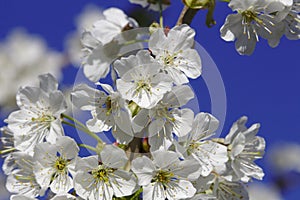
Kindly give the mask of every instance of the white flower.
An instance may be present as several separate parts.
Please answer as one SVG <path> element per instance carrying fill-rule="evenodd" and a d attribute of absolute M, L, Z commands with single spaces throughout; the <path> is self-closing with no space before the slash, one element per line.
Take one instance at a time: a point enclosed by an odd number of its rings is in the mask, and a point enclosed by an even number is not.
<path fill-rule="evenodd" d="M 220 177 L 217 177 L 215 180 L 213 187 L 213 193 L 212 195 L 216 197 L 217 200 L 229 200 L 227 199 L 235 200 L 239 200 L 243 199 L 248 200 L 249 198 L 248 193 L 246 187 L 242 183 L 238 182 L 230 182 Z"/>
<path fill-rule="evenodd" d="M 216 197 L 212 195 L 212 192 L 207 192 L 210 194 L 206 194 L 207 191 L 210 191 L 212 183 L 214 183 L 215 177 L 212 175 L 210 175 L 205 177 L 201 176 L 195 181 L 192 182 L 194 187 L 195 187 L 197 191 L 196 192 L 195 196 L 189 199 L 190 200 L 211 200 L 215 199 L 216 200 Z"/>
<path fill-rule="evenodd" d="M 240 200 L 242 199 L 249 200 L 248 193 L 246 189 L 245 185 L 239 182 L 232 182 L 228 181 L 221 176 L 216 173 L 213 173 L 206 177 L 204 177 L 200 176 L 193 184 L 194 184 L 195 188 L 197 188 L 197 192 L 194 198 L 190 198 L 193 200 L 197 200 L 197 198 L 196 198 L 199 194 L 199 199 L 208 200 L 216 199 L 217 200 Z"/>
<path fill-rule="evenodd" d="M 117 88 L 123 98 L 130 101 L 131 100 L 135 102 L 139 106 L 142 108 L 151 108 L 155 106 L 163 97 L 165 93 L 171 90 L 172 86 L 172 82 L 170 78 L 164 74 L 160 72 L 160 65 L 156 62 L 154 62 L 148 51 L 143 50 L 138 52 L 136 56 L 133 55 L 115 62 L 115 67 L 120 77 L 116 82 Z"/>
<path fill-rule="evenodd" d="M 28 197 L 36 197 L 40 195 L 43 196 L 45 191 L 46 191 L 46 188 L 41 188 L 41 187 L 37 182 L 35 176 L 33 172 L 34 163 L 34 159 L 29 155 L 25 153 L 21 152 L 15 152 L 11 154 L 11 156 L 14 162 L 14 167 L 11 172 L 7 179 L 6 186 L 6 187 L 9 192 L 27 196 Z"/>
<path fill-rule="evenodd" d="M 255 160 L 263 157 L 265 146 L 265 141 L 262 137 L 256 136 L 260 126 L 259 124 L 254 124 L 249 128 L 246 127 L 245 124 L 247 121 L 247 117 L 243 116 L 238 121 L 233 124 L 229 133 L 225 138 L 225 144 L 228 145 L 229 155 L 230 159 L 229 164 L 229 168 L 227 172 L 228 174 L 226 178 L 235 181 L 240 180 L 244 182 L 249 182 L 252 177 L 260 180 L 263 178 L 264 174 L 262 169 L 254 163 L 254 159 Z"/>
<path fill-rule="evenodd" d="M 179 144 L 182 144 L 184 146 L 177 146 L 177 150 L 186 155 L 184 156 L 190 155 L 194 157 L 199 163 L 201 167 L 201 176 L 207 176 L 217 167 L 225 166 L 225 164 L 228 160 L 227 151 L 227 147 L 212 141 L 213 140 L 208 140 L 214 133 L 218 129 L 219 121 L 215 117 L 207 113 L 200 112 L 202 113 L 197 114 L 195 118 L 193 123 L 193 127 L 191 131 L 187 137 L 179 138 Z"/>
<path fill-rule="evenodd" d="M 292 40 L 296 40 L 300 39 L 300 1 L 298 0 L 294 0 L 290 6 L 286 6 L 286 9 L 282 12 L 287 15 L 286 16 L 283 21 L 285 28 L 285 35 L 288 39 Z"/>
<path fill-rule="evenodd" d="M 81 12 L 76 18 L 76 31 L 73 32 L 68 35 L 66 39 L 65 46 L 66 50 L 68 54 L 68 57 L 73 65 L 77 67 L 81 65 L 82 61 L 83 53 L 81 50 L 83 47 L 80 40 L 83 32 L 91 30 L 93 26 L 93 23 L 98 20 L 103 19 L 104 17 L 102 13 L 103 12 L 100 8 L 95 5 L 91 4 L 87 4 Z"/>
<path fill-rule="evenodd" d="M 133 136 L 133 131 L 130 125 L 131 123 L 131 115 L 125 104 L 125 101 L 121 97 L 119 92 L 113 90 L 111 86 L 106 84 L 99 84 L 108 94 L 101 91 L 82 84 L 77 86 L 72 93 L 72 101 L 75 106 L 83 110 L 90 110 L 93 118 L 87 121 L 86 125 L 91 131 L 96 132 L 108 131 L 112 129 L 112 133 L 119 143 L 124 143 L 128 144 L 132 140 Z"/>
<path fill-rule="evenodd" d="M 50 186 L 51 191 L 55 193 L 65 193 L 73 188 L 73 181 L 70 176 L 72 172 L 74 172 L 75 167 L 75 163 L 79 150 L 79 149 L 76 143 L 73 139 L 66 136 L 63 136 L 56 139 L 56 144 L 45 143 L 37 144 L 34 151 L 34 161 L 35 159 L 34 173 L 36 177 L 37 182 L 44 188 L 48 188 Z"/>
<path fill-rule="evenodd" d="M 138 184 L 143 186 L 143 200 L 164 200 L 167 198 L 168 200 L 188 198 L 192 197 L 195 194 L 196 190 L 193 186 L 190 180 L 196 180 L 199 176 L 199 164 L 194 160 L 188 160 L 180 161 L 179 157 L 175 152 L 167 151 L 156 151 L 152 153 L 153 161 L 145 156 L 137 158 L 132 161 L 132 171 L 137 175 L 138 179 Z"/>
<path fill-rule="evenodd" d="M 195 34 L 194 30 L 187 25 L 180 25 L 182 26 L 177 26 L 169 30 L 167 36 L 163 29 L 159 29 L 150 36 L 149 43 L 149 48 L 155 56 L 156 60 L 158 60 L 163 67 L 162 68 L 165 73 L 171 76 L 173 80 L 177 85 L 183 84 L 189 82 L 187 78 L 192 78 L 194 79 L 200 76 L 202 68 L 200 56 L 196 50 L 192 48 L 194 44 L 194 38 Z"/>
<path fill-rule="evenodd" d="M 40 87 L 26 87 L 19 90 L 16 97 L 18 106 L 19 106 L 20 110 L 11 113 L 6 121 L 8 123 L 8 127 L 14 134 L 14 139 L 15 149 L 33 154 L 33 150 L 36 144 L 46 141 L 53 143 L 55 142 L 57 137 L 64 135 L 63 129 L 61 123 L 60 114 L 66 110 L 66 103 L 63 95 L 61 91 L 57 90 L 58 85 L 57 82 L 53 76 L 49 74 L 39 76 L 40 82 Z"/>
<path fill-rule="evenodd" d="M 28 196 L 22 195 L 12 195 L 10 198 L 10 200 L 38 200 L 36 198 L 26 197 Z"/>
<path fill-rule="evenodd" d="M 135 178 L 132 173 L 120 169 L 124 167 L 128 160 L 124 151 L 117 147 L 110 145 L 106 145 L 102 151 L 99 156 L 100 160 L 99 161 L 97 156 L 92 156 L 84 158 L 78 161 L 76 168 L 77 172 L 74 179 L 75 183 L 75 190 L 79 196 L 85 199 L 102 199 L 111 200 L 113 196 L 118 197 L 127 196 L 132 194 L 137 190 Z"/>
<path fill-rule="evenodd" d="M 14 151 L 14 135 L 12 131 L 6 126 L 0 128 L 1 136 L 0 138 L 1 144 L 0 154 L 3 156 L 5 156 L 9 155 L 9 153 Z"/>
<path fill-rule="evenodd" d="M 169 0 L 128 0 L 132 3 L 141 5 L 142 7 L 146 7 L 150 9 L 155 11 L 159 11 L 160 9 L 160 7 L 159 2 L 161 1 L 162 10 L 166 9 L 171 3 L 171 1 Z"/>
<path fill-rule="evenodd" d="M 133 120 L 135 132 L 142 131 L 143 127 L 147 129 L 149 139 L 149 143 L 151 146 L 151 151 L 153 151 L 163 147 L 167 149 L 173 139 L 172 133 L 179 137 L 182 137 L 188 134 L 191 130 L 194 117 L 193 111 L 187 108 L 179 109 L 180 107 L 185 105 L 188 101 L 194 97 L 194 94 L 190 87 L 186 85 L 182 85 L 180 86 L 176 86 L 172 88 L 172 91 L 165 94 L 162 100 L 154 107 L 150 109 L 144 109 L 140 110 Z"/>
<path fill-rule="evenodd" d="M 49 73 L 60 79 L 61 75 L 61 69 L 64 65 L 63 56 L 59 53 L 48 49 L 46 42 L 41 38 L 35 35 L 28 34 L 25 30 L 15 29 L 7 37 L 5 41 L 1 42 L 0 47 L 0 91 L 1 89 L 0 98 L 0 106 L 3 106 L 8 109 L 14 108 L 16 107 L 14 99 L 15 95 L 19 88 L 25 85 L 39 85 L 35 78 L 40 74 Z"/>
<path fill-rule="evenodd" d="M 137 22 L 132 18 L 128 17 L 123 11 L 117 8 L 109 8 L 103 12 L 105 19 L 99 20 L 94 23 L 92 32 L 96 39 L 98 39 L 102 44 L 106 44 L 112 41 L 116 36 L 120 35 L 123 31 L 128 30 L 134 28 L 138 26 Z"/>
<path fill-rule="evenodd" d="M 81 200 L 81 198 L 80 197 L 76 197 L 70 194 L 58 194 L 52 198 L 50 199 L 53 200 Z"/>
<path fill-rule="evenodd" d="M 122 47 L 118 43 L 122 43 L 128 39 L 135 39 L 135 34 L 127 35 L 129 34 L 122 34 L 123 32 L 134 28 L 138 26 L 137 22 L 134 19 L 127 17 L 125 13 L 121 10 L 117 8 L 110 8 L 102 12 L 105 18 L 95 22 L 91 30 L 87 31 L 83 34 L 82 40 L 83 50 L 85 54 L 83 61 L 83 68 L 85 76 L 92 82 L 97 82 L 101 78 L 105 78 L 109 72 L 110 68 L 110 64 L 116 57 Z"/>
<path fill-rule="evenodd" d="M 296 40 L 300 39 L 300 15 L 295 13 L 292 10 L 286 17 L 283 21 L 285 26 L 285 35 L 288 39 L 292 40 Z"/>
<path fill-rule="evenodd" d="M 227 16 L 225 23 L 221 28 L 221 37 L 226 41 L 232 41 L 236 40 L 235 45 L 237 50 L 239 54 L 251 55 L 255 49 L 256 43 L 259 39 L 258 36 L 267 39 L 270 46 L 275 47 L 278 45 L 280 37 L 284 34 L 284 28 L 283 24 L 279 18 L 278 20 L 274 14 L 283 10 L 284 10 L 284 5 L 282 2 L 268 1 L 252 0 L 244 1 L 236 0 L 232 0 L 229 4 L 233 11 L 237 11 L 237 14 L 231 14 Z"/>

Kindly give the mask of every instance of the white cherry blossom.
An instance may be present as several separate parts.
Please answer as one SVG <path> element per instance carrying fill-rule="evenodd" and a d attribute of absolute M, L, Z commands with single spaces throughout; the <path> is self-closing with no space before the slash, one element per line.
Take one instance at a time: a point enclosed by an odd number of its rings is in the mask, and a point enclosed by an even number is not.
<path fill-rule="evenodd" d="M 10 198 L 10 200 L 38 200 L 36 198 L 26 197 L 28 196 L 22 195 L 12 195 Z"/>
<path fill-rule="evenodd" d="M 144 109 L 140 110 L 133 120 L 134 125 L 133 125 L 136 132 L 142 131 L 144 127 L 147 133 L 147 137 L 149 137 L 149 143 L 151 147 L 151 152 L 163 147 L 167 150 L 173 140 L 173 136 L 172 133 L 179 137 L 182 137 L 188 134 L 191 130 L 194 117 L 193 111 L 187 108 L 180 109 L 180 107 L 185 105 L 188 101 L 194 97 L 194 94 L 190 87 L 186 85 L 182 85 L 180 86 L 176 86 L 172 88 L 172 91 L 165 94 L 162 100 L 158 102 L 156 106 L 150 109 Z"/>
<path fill-rule="evenodd" d="M 256 136 L 260 126 L 259 124 L 253 124 L 249 129 L 245 125 L 247 121 L 247 117 L 243 116 L 238 121 L 233 124 L 228 135 L 225 138 L 225 144 L 228 145 L 229 155 L 230 160 L 228 164 L 229 169 L 227 169 L 227 174 L 226 178 L 229 180 L 236 181 L 240 180 L 244 182 L 249 182 L 252 177 L 260 180 L 263 178 L 264 174 L 262 169 L 253 162 L 257 159 L 261 159 L 264 154 L 265 145 L 265 141 L 262 137 Z"/>
<path fill-rule="evenodd" d="M 93 23 L 98 20 L 103 19 L 104 17 L 102 13 L 103 11 L 97 6 L 92 4 L 88 4 L 88 5 L 84 7 L 80 14 L 77 16 L 75 20 L 76 30 L 69 34 L 66 39 L 65 46 L 70 62 L 76 67 L 80 67 L 81 63 L 82 63 L 83 53 L 81 50 L 83 47 L 80 40 L 83 32 L 91 30 L 93 26 Z"/>
<path fill-rule="evenodd" d="M 293 0 L 291 5 L 287 5 L 285 9 L 281 14 L 283 13 L 287 15 L 286 16 L 283 20 L 285 31 L 284 33 L 287 38 L 291 40 L 296 40 L 300 39 L 300 1 L 298 0 Z"/>
<path fill-rule="evenodd" d="M 194 160 L 188 160 L 180 161 L 179 156 L 175 152 L 167 151 L 156 151 L 152 153 L 153 160 L 145 156 L 137 158 L 132 161 L 132 171 L 137 175 L 138 179 L 138 184 L 143 186 L 143 200 L 165 200 L 166 198 L 170 200 L 177 199 L 183 199 L 193 197 L 196 191 L 190 180 L 196 180 L 199 176 L 199 164 Z"/>
<path fill-rule="evenodd" d="M 65 136 L 58 137 L 55 144 L 45 143 L 37 144 L 34 151 L 34 159 L 35 161 L 34 172 L 37 182 L 44 188 L 50 187 L 51 191 L 55 193 L 65 193 L 73 188 L 73 181 L 70 175 L 74 172 L 75 168 L 75 164 L 79 149 L 75 141 L 72 138 Z"/>
<path fill-rule="evenodd" d="M 115 62 L 115 67 L 120 77 L 116 82 L 117 88 L 123 98 L 130 101 L 131 100 L 135 102 L 139 106 L 142 108 L 147 108 L 149 109 L 155 106 L 163 97 L 165 93 L 171 90 L 172 86 L 172 82 L 170 77 L 160 72 L 160 64 L 154 61 L 150 55 L 149 51 L 141 50 L 136 55 L 132 55 L 127 58 L 123 58 L 120 60 Z"/>
<path fill-rule="evenodd" d="M 0 136 L 1 146 L 1 151 L 2 156 L 6 156 L 10 154 L 9 153 L 14 151 L 14 135 L 12 131 L 6 126 L 0 128 L 1 138 Z"/>
<path fill-rule="evenodd" d="M 169 30 L 167 35 L 163 29 L 159 29 L 150 36 L 149 43 L 149 48 L 157 61 L 162 65 L 162 70 L 167 74 L 172 77 L 173 81 L 178 85 L 188 83 L 188 78 L 194 79 L 200 77 L 202 70 L 202 66 L 200 57 L 197 51 L 193 49 L 195 32 L 187 25 L 181 25 L 173 28 Z"/>
<path fill-rule="evenodd" d="M 98 82 L 100 78 L 105 78 L 109 72 L 110 68 L 110 64 L 117 56 L 121 48 L 120 44 L 129 39 L 130 40 L 135 38 L 135 34 L 122 34 L 124 31 L 132 29 L 138 26 L 137 22 L 133 19 L 128 17 L 123 11 L 117 8 L 110 8 L 102 12 L 105 18 L 95 22 L 90 30 L 83 33 L 82 42 L 84 54 L 83 63 L 82 62 L 84 75 L 91 81 L 94 82 Z"/>
<path fill-rule="evenodd" d="M 110 145 L 106 145 L 103 149 L 99 157 L 100 160 L 98 160 L 98 156 L 91 156 L 80 159 L 76 167 L 77 171 L 74 179 L 75 183 L 75 190 L 79 196 L 85 199 L 103 199 L 110 200 L 114 197 L 128 196 L 132 194 L 137 190 L 135 177 L 132 173 L 125 171 L 121 169 L 125 166 L 128 160 L 124 151 L 116 146 Z"/>
<path fill-rule="evenodd" d="M 217 177 L 215 180 L 213 187 L 213 194 L 211 194 L 217 198 L 215 199 L 222 200 L 227 200 L 229 199 L 234 200 L 249 199 L 248 190 L 247 192 L 246 186 L 239 182 L 231 182 L 224 179 L 220 177 Z"/>
<path fill-rule="evenodd" d="M 229 2 L 229 6 L 232 10 L 238 12 L 235 14 L 231 14 L 227 16 L 225 23 L 221 28 L 221 37 L 226 41 L 235 41 L 235 47 L 239 54 L 244 55 L 250 55 L 252 54 L 259 39 L 259 36 L 263 38 L 268 40 L 268 42 L 271 47 L 275 47 L 279 44 L 279 40 L 284 32 L 284 25 L 281 21 L 281 19 L 276 17 L 273 13 L 281 12 L 285 8 L 283 3 L 279 1 L 271 1 L 249 0 L 247 1 L 233 0 Z"/>
<path fill-rule="evenodd" d="M 177 146 L 178 151 L 185 155 L 185 156 L 190 155 L 194 157 L 199 163 L 201 167 L 201 176 L 207 176 L 217 167 L 225 166 L 225 164 L 228 160 L 227 151 L 227 147 L 211 140 L 207 140 L 214 135 L 214 132 L 218 129 L 219 122 L 216 118 L 208 113 L 202 113 L 197 114 L 194 120 L 191 132 L 189 134 L 187 137 L 179 138 L 179 144 L 182 144 L 183 146 Z"/>
<path fill-rule="evenodd" d="M 112 133 L 119 143 L 123 143 L 128 144 L 132 140 L 133 136 L 133 131 L 130 125 L 131 123 L 131 115 L 124 100 L 118 91 L 114 91 L 110 85 L 104 84 L 98 84 L 106 91 L 104 92 L 90 87 L 82 84 L 77 86 L 72 93 L 72 101 L 75 106 L 83 110 L 87 110 L 91 111 L 92 119 L 89 119 L 86 124 L 89 129 L 94 132 L 99 132 L 112 130 Z"/>
<path fill-rule="evenodd" d="M 58 194 L 49 200 L 82 200 L 82 198 L 73 196 L 74 195 L 69 194 L 65 194 L 61 193 L 63 194 Z"/>
<path fill-rule="evenodd" d="M 9 192 L 30 197 L 34 197 L 43 196 L 46 190 L 46 188 L 42 188 L 37 182 L 33 171 L 34 165 L 34 161 L 33 157 L 25 153 L 21 152 L 13 152 L 11 158 L 14 163 L 14 165 L 7 179 L 6 186 L 6 187 Z"/>
<path fill-rule="evenodd" d="M 35 145 L 42 142 L 47 141 L 51 143 L 55 142 L 57 137 L 64 135 L 64 132 L 61 123 L 60 115 L 66 110 L 66 104 L 63 93 L 57 89 L 58 85 L 54 77 L 51 74 L 39 75 L 40 87 L 25 87 L 20 89 L 16 97 L 18 106 L 19 106 L 20 110 L 11 113 L 6 121 L 8 123 L 8 127 L 14 134 L 14 144 L 16 149 L 22 151 L 27 152 L 32 155 Z"/>

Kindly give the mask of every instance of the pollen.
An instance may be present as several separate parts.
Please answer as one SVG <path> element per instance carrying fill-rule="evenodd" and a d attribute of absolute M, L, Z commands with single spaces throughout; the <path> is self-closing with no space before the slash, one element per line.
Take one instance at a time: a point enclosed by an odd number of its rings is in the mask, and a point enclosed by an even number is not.
<path fill-rule="evenodd" d="M 167 171 L 159 170 L 156 175 L 153 179 L 154 182 L 159 182 L 163 184 L 168 184 L 174 176 L 175 175 L 171 172 Z"/>
<path fill-rule="evenodd" d="M 61 157 L 58 157 L 54 164 L 54 168 L 59 172 L 64 172 L 67 166 L 68 163 L 69 162 Z"/>

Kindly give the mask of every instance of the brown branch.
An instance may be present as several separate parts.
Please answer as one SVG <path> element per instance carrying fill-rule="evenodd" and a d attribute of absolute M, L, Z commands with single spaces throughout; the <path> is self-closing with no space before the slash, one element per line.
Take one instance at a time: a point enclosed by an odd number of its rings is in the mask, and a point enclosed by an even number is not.
<path fill-rule="evenodd" d="M 184 6 L 184 8 L 182 10 L 177 22 L 177 25 L 186 24 L 190 25 L 194 17 L 197 13 L 200 10 L 198 9 L 192 9 L 186 6 Z"/>

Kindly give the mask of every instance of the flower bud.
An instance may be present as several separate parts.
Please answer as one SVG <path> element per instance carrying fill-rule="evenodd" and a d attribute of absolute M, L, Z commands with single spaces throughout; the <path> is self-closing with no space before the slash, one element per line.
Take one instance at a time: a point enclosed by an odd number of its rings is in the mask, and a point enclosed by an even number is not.
<path fill-rule="evenodd" d="M 205 8 L 206 4 L 211 0 L 183 0 L 183 3 L 188 7 L 192 9 L 200 9 Z"/>

